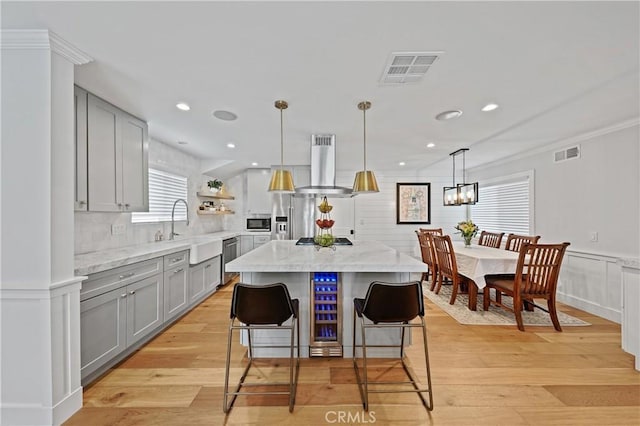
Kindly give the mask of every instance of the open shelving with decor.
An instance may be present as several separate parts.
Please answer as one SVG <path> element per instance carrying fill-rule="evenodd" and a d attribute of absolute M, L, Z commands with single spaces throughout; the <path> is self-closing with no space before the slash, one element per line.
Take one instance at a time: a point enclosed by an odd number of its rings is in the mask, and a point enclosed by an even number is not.
<path fill-rule="evenodd" d="M 234 214 L 235 212 L 231 210 L 218 211 L 204 210 L 202 210 L 198 209 L 197 212 L 198 215 L 215 215 Z"/>
<path fill-rule="evenodd" d="M 235 200 L 235 197 L 227 194 L 224 194 L 209 192 L 198 191 L 197 194 L 198 197 L 208 198 L 219 199 L 231 200 Z"/>
<path fill-rule="evenodd" d="M 235 212 L 227 206 L 224 205 L 223 200 L 229 200 L 227 201 L 235 200 L 235 197 L 226 192 L 223 185 L 218 192 L 214 192 L 203 189 L 197 192 L 197 196 L 203 199 L 207 199 L 212 201 L 203 200 L 197 211 L 197 215 L 221 215 L 234 214 Z M 220 200 L 220 204 L 217 204 L 212 200 Z"/>

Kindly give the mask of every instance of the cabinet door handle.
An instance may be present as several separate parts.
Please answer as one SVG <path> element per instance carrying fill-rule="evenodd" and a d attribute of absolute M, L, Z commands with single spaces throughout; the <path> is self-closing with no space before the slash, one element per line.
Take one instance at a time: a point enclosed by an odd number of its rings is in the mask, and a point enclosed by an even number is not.
<path fill-rule="evenodd" d="M 136 291 L 135 293 L 135 290 L 133 290 L 128 293 L 131 295 L 135 295 Z"/>
<path fill-rule="evenodd" d="M 204 269 L 209 268 L 213 265 L 210 264 L 208 264 L 204 267 L 206 268 Z"/>
<path fill-rule="evenodd" d="M 176 258 L 172 259 L 172 262 L 175 263 L 182 261 L 184 258 L 182 257 L 178 257 L 180 258 Z"/>
<path fill-rule="evenodd" d="M 135 272 L 131 272 L 129 273 L 123 274 L 119 276 L 119 278 L 120 280 L 131 277 L 135 275 Z"/>
<path fill-rule="evenodd" d="M 124 293 L 119 297 L 124 298 L 128 297 L 127 296 L 127 295 L 128 294 Z"/>
<path fill-rule="evenodd" d="M 83 200 L 80 200 L 79 202 L 79 206 L 80 205 L 82 206 L 87 204 L 87 202 Z"/>
<path fill-rule="evenodd" d="M 174 274 L 176 274 L 183 271 L 185 269 L 181 268 L 176 270 L 175 269 Z"/>
<path fill-rule="evenodd" d="M 130 205 L 127 203 L 125 205 L 125 209 L 128 210 Z"/>

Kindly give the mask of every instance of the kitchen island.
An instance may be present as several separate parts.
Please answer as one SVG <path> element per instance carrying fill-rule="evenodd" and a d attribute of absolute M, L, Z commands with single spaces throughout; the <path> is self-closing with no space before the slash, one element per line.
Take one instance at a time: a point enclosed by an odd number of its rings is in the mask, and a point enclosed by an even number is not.
<path fill-rule="evenodd" d="M 300 300 L 301 357 L 309 357 L 310 338 L 313 334 L 311 317 L 313 304 L 311 280 L 314 273 L 339 273 L 339 300 L 338 304 L 343 351 L 343 356 L 352 357 L 353 316 L 353 301 L 355 297 L 364 298 L 371 281 L 406 282 L 411 280 L 410 274 L 426 272 L 427 266 L 422 262 L 376 241 L 354 241 L 352 246 L 337 246 L 333 248 L 318 248 L 314 246 L 296 246 L 294 240 L 282 240 L 270 242 L 228 263 L 227 270 L 240 273 L 240 281 L 247 284 L 267 284 L 281 282 L 286 284 L 292 297 Z M 277 330 L 258 332 L 254 335 L 254 345 L 266 344 L 287 345 L 288 335 Z M 375 330 L 371 334 L 367 334 L 368 341 L 384 344 L 399 342 L 400 331 L 392 330 Z M 254 354 L 259 357 L 288 357 L 288 349 L 258 349 Z M 369 351 L 371 356 L 390 357 L 397 356 L 397 351 L 384 348 Z"/>

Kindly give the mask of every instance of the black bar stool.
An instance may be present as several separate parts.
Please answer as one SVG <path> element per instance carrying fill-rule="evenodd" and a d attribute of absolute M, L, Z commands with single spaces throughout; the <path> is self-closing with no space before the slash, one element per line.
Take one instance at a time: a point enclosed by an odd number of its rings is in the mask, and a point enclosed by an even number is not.
<path fill-rule="evenodd" d="M 300 347 L 300 336 L 298 316 L 299 312 L 299 299 L 291 299 L 286 285 L 282 283 L 263 285 L 250 285 L 238 283 L 234 286 L 231 307 L 225 374 L 225 385 L 223 401 L 223 412 L 228 413 L 238 395 L 289 395 L 289 412 L 292 412 L 295 401 L 299 369 Z M 252 330 L 272 329 L 290 330 L 291 338 L 289 346 L 261 345 L 260 348 L 290 348 L 289 382 L 273 383 L 244 383 L 253 361 Z M 234 392 L 229 392 L 229 377 L 230 359 L 233 330 L 247 330 L 248 342 L 248 356 L 249 362 L 244 371 Z M 289 385 L 289 391 L 255 392 L 239 391 L 244 386 L 282 386 Z M 229 395 L 233 395 L 231 402 L 227 404 Z M 290 325 L 281 325 L 290 319 Z M 236 325 L 236 318 L 241 324 Z M 297 351 L 294 357 L 294 347 Z"/>
<path fill-rule="evenodd" d="M 433 409 L 433 397 L 428 353 L 426 329 L 424 318 L 424 308 L 422 288 L 419 281 L 404 283 L 386 283 L 377 281 L 370 284 L 365 299 L 354 298 L 353 333 L 353 363 L 364 409 L 368 411 L 368 393 L 379 393 L 416 392 L 429 412 Z M 402 366 L 410 381 L 400 382 L 372 382 L 368 380 L 367 371 L 367 347 L 399 347 Z M 427 388 L 419 388 L 416 378 L 410 371 L 405 362 L 404 343 L 405 329 L 417 327 L 422 328 L 427 379 Z M 401 340 L 400 345 L 367 345 L 365 331 L 371 328 L 401 328 Z M 357 346 L 362 348 L 363 360 L 363 374 L 361 379 L 356 355 L 356 316 L 360 318 L 362 345 Z M 399 385 L 401 384 L 411 384 L 414 389 L 391 389 L 391 388 L 371 390 L 368 385 Z M 410 323 L 415 317 L 420 317 L 420 323 Z M 425 400 L 423 393 L 429 393 L 429 403 Z"/>

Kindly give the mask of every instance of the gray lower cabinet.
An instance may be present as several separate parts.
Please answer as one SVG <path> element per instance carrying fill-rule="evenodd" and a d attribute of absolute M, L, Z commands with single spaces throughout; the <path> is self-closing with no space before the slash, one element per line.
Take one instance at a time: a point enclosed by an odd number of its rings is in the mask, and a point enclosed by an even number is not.
<path fill-rule="evenodd" d="M 126 288 L 114 290 L 81 302 L 80 312 L 81 336 L 81 375 L 83 379 L 126 349 L 127 344 L 126 339 L 127 326 L 126 319 L 127 312 L 126 303 Z"/>
<path fill-rule="evenodd" d="M 205 297 L 215 291 L 218 284 L 220 284 L 220 255 L 199 264 L 191 266 L 189 270 L 190 277 L 189 280 L 189 304 L 192 305 L 198 302 Z"/>
<path fill-rule="evenodd" d="M 127 345 L 129 346 L 141 339 L 163 324 L 163 283 L 161 275 L 157 275 L 133 284 L 126 287 L 127 295 L 126 299 L 127 311 Z"/>
<path fill-rule="evenodd" d="M 253 236 L 247 236 L 243 235 L 241 236 L 240 237 L 240 255 L 243 255 L 250 251 L 254 249 L 254 243 Z"/>
<path fill-rule="evenodd" d="M 189 277 L 188 270 L 188 251 L 165 256 L 164 259 L 165 270 L 164 275 L 164 317 L 165 321 L 169 321 L 177 317 L 188 308 L 189 304 L 188 282 Z"/>
<path fill-rule="evenodd" d="M 80 294 L 81 364 L 81 378 L 83 386 L 96 378 L 114 364 L 128 355 L 187 310 L 190 304 L 190 291 L 196 292 L 200 285 L 200 299 L 212 292 L 220 281 L 220 256 L 201 263 L 201 283 L 190 289 L 189 284 L 189 250 L 180 252 L 92 274 L 83 282 Z"/>
<path fill-rule="evenodd" d="M 148 335 L 163 324 L 163 313 L 162 309 L 163 291 L 162 275 L 158 274 L 81 302 L 81 377 L 85 377 L 93 372 L 129 347 Z"/>

